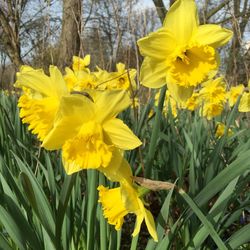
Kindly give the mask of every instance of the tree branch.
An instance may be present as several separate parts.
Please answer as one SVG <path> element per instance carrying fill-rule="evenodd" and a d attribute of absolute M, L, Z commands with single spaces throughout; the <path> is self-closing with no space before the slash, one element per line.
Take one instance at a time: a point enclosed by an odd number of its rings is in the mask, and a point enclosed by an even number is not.
<path fill-rule="evenodd" d="M 208 20 L 210 18 L 214 15 L 225 6 L 232 0 L 226 0 L 219 5 L 213 9 L 208 13 L 206 15 L 206 20 Z"/>
<path fill-rule="evenodd" d="M 153 0 L 153 2 L 156 8 L 157 13 L 162 23 L 164 22 L 165 16 L 167 12 L 166 8 L 162 0 Z"/>

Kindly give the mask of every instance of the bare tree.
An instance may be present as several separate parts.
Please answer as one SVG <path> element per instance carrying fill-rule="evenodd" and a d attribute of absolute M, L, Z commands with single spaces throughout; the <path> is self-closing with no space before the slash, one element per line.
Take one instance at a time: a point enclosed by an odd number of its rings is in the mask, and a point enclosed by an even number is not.
<path fill-rule="evenodd" d="M 23 62 L 21 56 L 20 38 L 19 34 L 20 28 L 20 18 L 23 11 L 27 3 L 27 0 L 14 1 L 8 0 L 1 0 L 0 3 L 0 32 L 2 39 L 3 47 L 9 57 L 14 64 L 17 69 L 18 69 L 21 64 L 23 64 Z"/>

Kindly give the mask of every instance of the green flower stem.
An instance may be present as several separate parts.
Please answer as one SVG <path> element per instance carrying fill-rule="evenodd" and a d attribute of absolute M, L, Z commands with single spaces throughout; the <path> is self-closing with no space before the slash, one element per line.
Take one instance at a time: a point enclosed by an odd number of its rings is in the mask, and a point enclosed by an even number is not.
<path fill-rule="evenodd" d="M 95 235 L 95 226 L 96 216 L 97 196 L 98 174 L 98 172 L 94 170 L 87 170 L 87 192 L 88 196 L 87 203 L 87 249 L 95 249 L 95 240 L 96 242 Z"/>
<path fill-rule="evenodd" d="M 132 239 L 130 250 L 136 250 L 137 248 L 138 241 L 139 237 L 139 234 L 134 237 Z"/>
<path fill-rule="evenodd" d="M 56 224 L 56 249 L 62 249 L 61 242 L 62 227 L 68 204 L 71 194 L 72 189 L 75 183 L 77 174 L 75 174 L 68 176 L 66 174 L 65 178 L 64 183 L 61 190 L 60 195 L 59 204 L 57 209 Z"/>
<path fill-rule="evenodd" d="M 146 178 L 150 178 L 151 176 L 151 170 L 153 163 L 153 162 L 155 155 L 157 142 L 160 131 L 160 125 L 161 115 L 165 98 L 166 90 L 167 88 L 165 84 L 164 88 L 163 86 L 160 93 L 160 96 L 157 108 L 154 122 L 153 127 L 152 133 L 150 141 L 149 149 L 148 154 L 146 159 L 145 170 L 145 174 L 144 174 Z"/>
<path fill-rule="evenodd" d="M 102 209 L 100 204 L 99 203 L 100 223 L 100 250 L 107 250 L 107 224 L 106 220 L 103 215 Z M 101 173 L 99 173 L 99 184 L 102 185 L 106 186 L 105 176 Z"/>
<path fill-rule="evenodd" d="M 117 242 L 116 249 L 119 250 L 121 249 L 121 240 L 122 230 L 118 230 L 117 233 L 117 240 L 116 244 Z"/>

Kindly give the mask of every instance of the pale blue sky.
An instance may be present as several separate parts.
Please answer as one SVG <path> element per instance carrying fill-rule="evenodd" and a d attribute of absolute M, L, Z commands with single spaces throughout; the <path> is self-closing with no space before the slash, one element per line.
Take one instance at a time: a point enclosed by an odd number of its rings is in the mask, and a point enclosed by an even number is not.
<path fill-rule="evenodd" d="M 152 0 L 141 0 L 139 1 L 140 7 L 142 5 L 146 7 L 154 7 L 154 5 Z M 170 1 L 168 0 L 164 0 L 164 2 L 166 5 L 167 7 L 167 3 Z"/>

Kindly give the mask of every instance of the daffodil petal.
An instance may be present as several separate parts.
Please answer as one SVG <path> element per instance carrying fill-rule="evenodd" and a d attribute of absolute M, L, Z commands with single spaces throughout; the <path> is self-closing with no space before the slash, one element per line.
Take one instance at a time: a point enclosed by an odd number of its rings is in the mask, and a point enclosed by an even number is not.
<path fill-rule="evenodd" d="M 141 67 L 140 77 L 142 85 L 152 88 L 159 88 L 166 84 L 166 75 L 167 65 L 166 61 L 155 61 L 148 57 L 145 57 Z"/>
<path fill-rule="evenodd" d="M 61 73 L 57 67 L 51 65 L 49 69 L 50 73 L 51 80 L 53 84 L 54 93 L 60 98 L 63 95 L 67 94 L 67 89 L 66 84 Z"/>
<path fill-rule="evenodd" d="M 30 66 L 26 65 L 22 65 L 20 69 L 20 72 L 17 72 L 17 76 L 18 75 L 25 72 L 33 71 L 34 69 Z M 39 70 L 42 72 L 43 72 L 43 70 Z"/>
<path fill-rule="evenodd" d="M 140 207 L 138 202 L 141 202 L 138 192 L 134 187 L 132 182 L 125 182 L 127 181 L 120 183 L 121 185 L 121 197 L 124 205 L 129 212 L 139 214 L 142 207 Z M 143 208 L 144 210 L 144 205 Z"/>
<path fill-rule="evenodd" d="M 86 68 L 90 63 L 90 55 L 86 55 L 83 59 L 77 56 L 73 56 L 73 62 L 72 67 L 74 71 L 74 72 L 81 71 L 90 71 Z"/>
<path fill-rule="evenodd" d="M 123 73 L 126 69 L 125 64 L 121 63 L 117 63 L 116 66 L 117 72 L 118 72 L 121 73 L 119 72 Z"/>
<path fill-rule="evenodd" d="M 83 58 L 85 59 L 83 59 L 86 66 L 88 66 L 90 64 L 90 60 L 91 58 L 89 54 L 88 54 Z"/>
<path fill-rule="evenodd" d="M 151 212 L 144 208 L 145 210 L 145 222 L 148 230 L 151 236 L 154 240 L 156 242 L 158 242 L 158 238 L 156 230 L 155 225 L 154 219 L 151 213 Z"/>
<path fill-rule="evenodd" d="M 54 92 L 50 77 L 46 76 L 43 71 L 39 69 L 36 70 L 30 67 L 22 67 L 20 72 L 17 73 L 17 76 L 16 87 L 25 87 L 31 89 L 44 95 L 45 96 L 52 96 Z"/>
<path fill-rule="evenodd" d="M 109 166 L 105 167 L 101 167 L 97 169 L 102 172 L 108 179 L 114 182 L 119 182 L 123 183 L 124 182 L 128 182 L 132 183 L 132 172 L 130 166 L 126 160 L 123 157 L 120 151 L 118 150 L 114 150 L 112 156 Z"/>
<path fill-rule="evenodd" d="M 67 139 L 72 138 L 77 132 L 80 126 L 85 122 L 86 122 L 94 116 L 94 107 L 92 101 L 87 98 L 88 97 L 77 95 L 72 95 L 70 96 L 66 96 L 62 97 L 58 112 L 52 129 L 45 138 L 43 142 L 42 147 L 43 147 L 49 150 L 53 150 L 61 148 L 61 147 Z"/>
<path fill-rule="evenodd" d="M 229 92 L 227 92 L 227 97 L 230 108 L 231 107 L 236 103 L 240 95 L 242 95 L 242 94 L 244 90 L 244 85 L 242 84 L 237 85 L 239 86 L 235 86 L 231 87 Z"/>
<path fill-rule="evenodd" d="M 175 39 L 172 34 L 167 29 L 163 28 L 162 28 L 158 30 L 158 31 L 150 33 L 148 36 L 138 40 L 138 44 L 139 48 L 140 51 L 143 56 L 148 56 L 157 59 L 162 60 L 166 59 L 167 56 L 172 53 L 175 47 L 176 42 Z"/>
<path fill-rule="evenodd" d="M 142 144 L 140 140 L 133 133 L 128 127 L 127 125 L 123 123 L 124 122 L 119 119 L 115 118 L 109 120 L 103 124 L 103 128 L 106 133 L 110 139 L 112 143 L 112 144 L 121 149 L 126 150 L 130 150 L 135 148 L 141 145 Z"/>
<path fill-rule="evenodd" d="M 139 234 L 141 227 L 141 225 L 144 219 L 144 215 L 141 213 L 139 213 L 136 218 L 136 221 L 134 230 L 132 234 L 133 237 L 137 236 Z"/>
<path fill-rule="evenodd" d="M 97 118 L 98 122 L 102 123 L 109 119 L 116 117 L 119 113 L 127 108 L 131 103 L 131 101 L 127 92 L 128 91 L 122 90 L 106 90 L 104 91 L 99 91 L 91 92 L 89 93 L 93 93 L 93 98 L 95 103 L 97 107 L 96 120 Z"/>
<path fill-rule="evenodd" d="M 168 82 L 167 85 L 169 91 L 171 96 L 173 97 L 176 102 L 181 104 L 185 104 L 188 99 L 192 96 L 193 90 L 195 88 L 191 87 L 184 87 L 177 85 L 178 84 Z"/>
<path fill-rule="evenodd" d="M 166 17 L 165 18 L 163 26 L 171 31 L 176 39 L 177 43 L 180 44 L 187 44 L 191 37 L 194 31 L 197 27 L 199 23 L 196 5 L 194 0 L 176 0 L 167 13 Z"/>
<path fill-rule="evenodd" d="M 82 167 L 74 162 L 69 162 L 64 159 L 64 158 L 62 158 L 63 166 L 67 175 L 71 175 L 71 174 L 79 172 L 79 171 L 83 170 Z"/>
<path fill-rule="evenodd" d="M 239 106 L 238 108 L 239 112 L 250 112 L 250 93 L 243 93 L 243 94 L 240 101 Z"/>
<path fill-rule="evenodd" d="M 205 24 L 207 25 L 202 25 L 198 27 L 198 28 L 194 33 L 192 37 L 193 42 L 197 42 L 202 45 L 207 45 L 211 46 L 215 48 L 225 45 L 232 37 L 233 33 L 232 31 L 221 27 L 221 26 L 213 24 Z"/>

